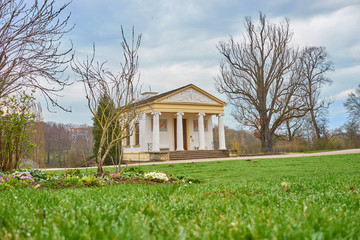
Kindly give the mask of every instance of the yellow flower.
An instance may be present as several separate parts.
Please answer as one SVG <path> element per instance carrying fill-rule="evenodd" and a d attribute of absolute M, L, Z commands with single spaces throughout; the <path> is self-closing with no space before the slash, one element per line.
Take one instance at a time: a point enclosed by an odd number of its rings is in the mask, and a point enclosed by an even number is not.
<path fill-rule="evenodd" d="M 281 185 L 282 186 L 286 188 L 291 185 L 290 184 L 289 182 L 282 182 Z"/>

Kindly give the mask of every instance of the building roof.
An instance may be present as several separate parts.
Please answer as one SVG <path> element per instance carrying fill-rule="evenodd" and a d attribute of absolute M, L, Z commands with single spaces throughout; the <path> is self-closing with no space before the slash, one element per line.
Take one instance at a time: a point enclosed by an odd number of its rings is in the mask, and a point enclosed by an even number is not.
<path fill-rule="evenodd" d="M 148 103 L 153 102 L 159 99 L 167 96 L 173 93 L 188 87 L 189 86 L 194 85 L 192 84 L 188 84 L 188 85 L 172 90 L 171 90 L 167 92 L 162 93 L 148 98 L 146 98 L 137 102 L 136 104 L 138 105 L 142 105 Z"/>
<path fill-rule="evenodd" d="M 158 100 L 165 98 L 169 96 L 178 93 L 176 92 L 180 92 L 183 90 L 191 87 L 194 88 L 199 91 L 204 93 L 223 105 L 226 105 L 226 103 L 220 100 L 201 89 L 197 87 L 193 84 L 189 84 L 179 88 L 162 93 L 148 98 L 146 98 L 137 102 L 136 105 L 140 106 L 141 105 L 157 101 Z"/>

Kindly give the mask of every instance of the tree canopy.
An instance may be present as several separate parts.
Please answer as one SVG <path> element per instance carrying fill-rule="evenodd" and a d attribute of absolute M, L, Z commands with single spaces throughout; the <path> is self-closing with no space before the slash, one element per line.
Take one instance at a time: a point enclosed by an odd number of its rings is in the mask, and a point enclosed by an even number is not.
<path fill-rule="evenodd" d="M 233 115 L 237 121 L 253 128 L 259 133 L 263 151 L 272 151 L 273 138 L 277 129 L 286 121 L 290 119 L 305 116 L 307 109 L 304 99 L 304 93 L 301 87 L 303 83 L 302 78 L 298 70 L 299 66 L 299 51 L 290 45 L 293 34 L 289 28 L 289 22 L 287 19 L 283 22 L 277 25 L 269 22 L 264 14 L 260 13 L 259 24 L 255 24 L 251 18 L 247 17 L 245 23 L 246 32 L 241 42 L 236 42 L 232 36 L 228 41 L 221 41 L 217 47 L 223 58 L 220 64 L 220 74 L 217 78 L 217 88 L 219 92 L 226 94 L 230 102 L 234 107 Z"/>

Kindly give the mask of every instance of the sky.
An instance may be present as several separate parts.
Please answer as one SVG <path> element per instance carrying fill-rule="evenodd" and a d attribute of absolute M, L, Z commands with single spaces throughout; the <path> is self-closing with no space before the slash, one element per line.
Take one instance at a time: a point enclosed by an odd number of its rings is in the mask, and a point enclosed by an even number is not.
<path fill-rule="evenodd" d="M 216 47 L 219 41 L 227 41 L 230 35 L 240 42 L 245 31 L 244 27 L 245 17 L 250 17 L 257 22 L 260 10 L 272 23 L 279 23 L 286 18 L 290 19 L 290 28 L 294 33 L 292 44 L 299 47 L 312 46 L 323 46 L 327 49 L 336 70 L 327 74 L 334 83 L 322 89 L 322 97 L 330 97 L 334 101 L 329 110 L 329 125 L 331 129 L 340 127 L 345 123 L 347 116 L 343 104 L 348 94 L 360 84 L 360 0 L 304 0 L 300 1 L 286 0 L 236 0 L 96 0 L 73 0 L 65 12 L 71 12 L 70 24 L 75 24 L 74 29 L 62 38 L 65 47 L 71 41 L 75 51 L 75 58 L 82 59 L 92 54 L 92 47 L 95 42 L 97 61 L 107 61 L 108 67 L 114 72 L 118 71 L 122 59 L 120 26 L 122 26 L 129 37 L 133 26 L 136 34 L 142 34 L 142 40 L 139 52 L 139 62 L 140 80 L 144 92 L 150 90 L 161 93 L 192 83 L 226 102 L 226 96 L 218 93 L 215 87 L 215 78 L 219 73 L 219 64 L 221 57 Z M 48 112 L 43 105 L 44 121 L 92 125 L 91 114 L 88 109 L 82 84 L 75 83 L 62 92 L 63 97 L 59 98 L 58 102 L 65 107 L 71 108 L 72 112 L 68 113 L 57 108 L 54 113 Z M 225 109 L 225 124 L 233 128 L 241 128 L 231 115 L 232 108 L 229 104 Z M 74 80 L 75 76 L 70 72 L 70 79 Z M 62 4 L 63 0 L 56 3 Z"/>

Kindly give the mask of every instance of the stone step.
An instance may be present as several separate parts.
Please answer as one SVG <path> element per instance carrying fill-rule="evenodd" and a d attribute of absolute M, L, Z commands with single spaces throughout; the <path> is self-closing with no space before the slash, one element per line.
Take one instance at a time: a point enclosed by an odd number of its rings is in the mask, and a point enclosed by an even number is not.
<path fill-rule="evenodd" d="M 190 151 L 171 151 L 170 154 L 170 160 L 176 160 L 193 159 L 212 158 L 219 158 L 228 157 L 228 151 L 216 150 L 192 150 Z"/>

